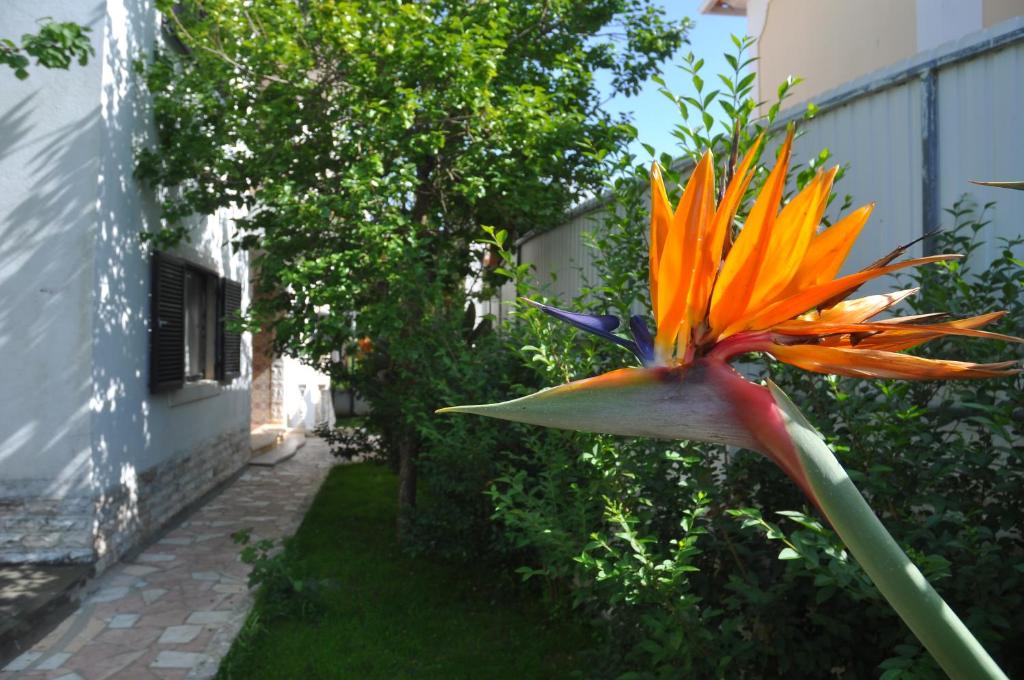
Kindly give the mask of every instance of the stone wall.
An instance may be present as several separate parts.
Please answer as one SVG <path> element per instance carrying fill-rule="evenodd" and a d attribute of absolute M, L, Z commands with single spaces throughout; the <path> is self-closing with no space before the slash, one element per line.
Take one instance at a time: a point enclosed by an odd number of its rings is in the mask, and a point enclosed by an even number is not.
<path fill-rule="evenodd" d="M 131 549 L 157 534 L 179 512 L 230 477 L 246 464 L 250 455 L 249 433 L 246 428 L 223 434 L 140 473 L 124 470 L 118 483 L 93 497 L 69 496 L 62 498 L 20 497 L 8 496 L 0 498 L 0 563 L 25 562 L 96 562 L 97 571 L 104 569 Z"/>
<path fill-rule="evenodd" d="M 93 559 L 92 527 L 94 514 L 94 500 L 87 496 L 69 496 L 61 498 L 10 495 L 0 498 L 0 563 L 21 562 L 87 562 Z"/>
<path fill-rule="evenodd" d="M 284 360 L 281 356 L 276 356 L 272 362 L 271 367 L 270 408 L 270 423 L 281 424 L 285 423 L 285 412 L 284 403 L 285 399 Z"/>
<path fill-rule="evenodd" d="M 181 511 L 237 472 L 250 459 L 250 431 L 243 429 L 222 434 L 193 450 L 174 457 L 108 490 L 97 499 L 94 527 L 94 544 L 97 569 L 101 570 L 118 559 L 129 550 L 158 533 Z"/>
<path fill-rule="evenodd" d="M 274 355 L 273 341 L 274 336 L 272 331 L 263 330 L 253 335 L 253 354 L 252 365 L 253 373 L 251 399 L 251 427 L 255 429 L 262 425 L 287 425 L 285 402 L 286 382 L 285 377 L 286 369 L 283 357 Z"/>
<path fill-rule="evenodd" d="M 253 429 L 272 422 L 272 394 L 273 332 L 266 330 L 253 334 L 252 382 L 251 405 L 251 425 Z"/>

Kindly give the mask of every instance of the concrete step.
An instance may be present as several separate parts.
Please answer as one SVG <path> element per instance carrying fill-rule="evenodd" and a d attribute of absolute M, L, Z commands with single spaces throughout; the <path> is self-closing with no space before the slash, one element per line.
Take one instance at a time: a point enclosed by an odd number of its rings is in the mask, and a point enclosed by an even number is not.
<path fill-rule="evenodd" d="M 277 433 L 271 432 L 253 432 L 251 435 L 251 446 L 252 454 L 255 455 L 262 453 L 276 446 L 279 442 L 279 437 Z"/>
<path fill-rule="evenodd" d="M 306 437 L 304 432 L 293 432 L 286 435 L 283 441 L 249 460 L 249 465 L 265 467 L 272 467 L 293 457 L 296 453 L 305 443 Z"/>
<path fill-rule="evenodd" d="M 251 451 L 254 456 L 264 453 L 281 443 L 289 432 L 288 428 L 281 425 L 263 425 L 251 431 Z"/>

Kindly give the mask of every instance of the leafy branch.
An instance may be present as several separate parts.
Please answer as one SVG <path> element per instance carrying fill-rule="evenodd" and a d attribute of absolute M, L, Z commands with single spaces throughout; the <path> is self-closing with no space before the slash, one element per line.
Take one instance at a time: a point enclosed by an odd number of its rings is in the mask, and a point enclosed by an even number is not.
<path fill-rule="evenodd" d="M 0 38 L 0 64 L 5 64 L 14 70 L 15 77 L 22 81 L 29 77 L 30 57 L 35 59 L 36 65 L 46 68 L 68 70 L 74 60 L 81 66 L 85 66 L 90 56 L 95 56 L 95 50 L 89 40 L 90 28 L 71 22 L 61 22 L 47 21 L 36 34 L 27 33 L 22 36 L 20 46 L 9 38 Z"/>

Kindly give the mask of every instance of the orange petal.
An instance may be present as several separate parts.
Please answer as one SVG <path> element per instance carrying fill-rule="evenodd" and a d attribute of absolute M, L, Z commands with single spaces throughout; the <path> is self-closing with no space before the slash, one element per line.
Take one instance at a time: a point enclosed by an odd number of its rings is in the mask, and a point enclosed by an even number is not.
<path fill-rule="evenodd" d="M 649 273 L 651 301 L 656 319 L 658 315 L 658 276 L 660 259 L 668 235 L 672 217 L 672 213 L 670 204 L 658 163 L 654 162 L 651 168 L 651 215 L 649 259 Z"/>
<path fill-rule="evenodd" d="M 919 323 L 927 319 L 933 321 L 937 321 L 941 318 L 945 318 L 951 315 L 947 312 L 934 312 L 921 314 L 887 318 L 876 321 L 879 323 L 892 324 L 914 324 Z M 1006 312 L 996 312 L 995 314 L 1002 316 Z"/>
<path fill-rule="evenodd" d="M 918 342 L 910 342 L 902 347 L 891 347 L 887 346 L 892 340 L 893 336 L 886 336 L 881 333 L 870 333 L 865 337 L 861 337 L 855 344 L 849 335 L 837 336 L 828 336 L 821 338 L 819 344 L 834 346 L 852 346 L 853 344 L 862 349 L 876 349 L 893 350 L 906 349 L 920 343 L 938 336 L 934 334 L 928 334 L 925 339 Z M 926 320 L 936 322 L 950 315 L 947 313 L 939 312 L 881 319 L 876 322 L 888 326 L 912 325 L 921 323 Z M 803 315 L 801 320 L 810 315 Z M 808 320 L 818 320 L 814 318 Z"/>
<path fill-rule="evenodd" d="M 703 240 L 703 251 L 695 266 L 691 299 L 694 318 L 692 322 L 696 328 L 705 318 L 709 307 L 712 288 L 722 260 L 722 252 L 726 236 L 730 233 L 732 222 L 753 175 L 749 170 L 764 137 L 764 132 L 756 139 L 737 168 L 716 211 L 712 222 Z"/>
<path fill-rule="evenodd" d="M 837 323 L 862 322 L 884 311 L 897 304 L 906 298 L 917 293 L 921 289 L 918 287 L 886 294 L 874 295 L 841 302 L 830 308 L 821 311 L 817 319 L 822 322 Z"/>
<path fill-rule="evenodd" d="M 1004 316 L 1007 312 L 999 311 L 973 317 L 932 325 L 917 324 L 899 325 L 895 328 L 866 338 L 859 343 L 858 347 L 891 351 L 898 351 L 908 349 L 945 335 L 955 335 L 974 336 L 977 331 L 973 331 Z M 983 336 L 1013 342 L 1023 342 L 1020 338 L 993 333 Z M 888 319 L 877 323 L 889 327 L 898 319 L 904 319 L 908 317 L 898 317 L 895 319 Z"/>
<path fill-rule="evenodd" d="M 878 268 L 859 272 L 809 288 L 773 304 L 751 319 L 741 320 L 722 334 L 723 337 L 744 330 L 762 330 L 791 319 L 807 311 L 820 305 L 825 301 L 846 290 L 853 289 L 871 279 L 905 268 L 944 260 L 962 258 L 960 254 L 940 254 L 926 257 L 912 259 Z"/>
<path fill-rule="evenodd" d="M 933 234 L 929 233 L 899 247 L 865 267 L 860 271 L 868 271 L 877 269 L 888 265 L 896 259 L 903 256 L 911 247 L 927 238 Z M 858 284 L 846 290 L 841 291 L 831 298 L 822 303 L 823 308 L 831 307 L 854 293 L 862 284 Z"/>
<path fill-rule="evenodd" d="M 708 161 L 705 169 L 704 188 L 699 198 L 696 209 L 690 217 L 692 224 L 688 226 L 687 239 L 684 245 L 684 272 L 689 272 L 689 276 L 684 323 L 687 332 L 684 338 L 684 344 L 678 345 L 677 354 L 682 357 L 686 351 L 686 344 L 690 342 L 692 332 L 703 319 L 703 310 L 707 295 L 704 291 L 695 289 L 694 281 L 698 274 L 698 270 L 704 262 L 705 248 L 704 242 L 712 226 L 716 209 L 715 167 L 712 153 L 709 149 L 704 156 Z M 694 226 L 693 234 L 689 231 Z M 699 274 L 704 275 L 703 269 Z"/>
<path fill-rule="evenodd" d="M 727 257 L 713 291 L 709 318 L 712 331 L 716 333 L 740 320 L 746 310 L 760 271 L 765 262 L 768 246 L 785 184 L 794 132 L 791 128 L 781 149 L 775 166 L 766 181 L 746 220 L 745 224 Z"/>
<path fill-rule="evenodd" d="M 710 151 L 704 155 L 692 174 L 677 208 L 660 259 L 658 277 L 659 282 L 658 297 L 657 332 L 655 340 L 656 353 L 663 358 L 669 356 L 687 311 L 694 266 L 702 237 L 710 222 L 714 206 L 714 172 L 713 157 Z M 683 338 L 684 350 L 689 338 Z"/>
<path fill-rule="evenodd" d="M 836 276 L 846 259 L 853 245 L 874 208 L 874 204 L 869 204 L 854 211 L 826 230 L 814 237 L 796 274 L 791 281 L 786 292 L 792 294 L 815 285 L 819 285 L 831 280 Z"/>
<path fill-rule="evenodd" d="M 1000 319 L 1006 315 L 1007 311 L 996 311 L 980 315 L 947 321 L 940 324 L 931 324 L 937 326 L 962 329 L 976 329 Z M 880 320 L 875 323 L 889 325 L 900 325 L 902 330 L 903 324 L 915 324 L 905 330 L 909 331 L 915 329 L 925 327 L 920 322 L 926 319 L 942 316 L 948 316 L 948 313 L 933 313 L 902 317 L 896 317 Z M 1005 337 L 1014 337 L 1014 341 L 1021 340 L 1013 336 Z"/>
<path fill-rule="evenodd" d="M 795 336 L 818 336 L 867 333 L 880 333 L 879 337 L 899 338 L 917 334 L 944 335 L 955 335 L 1018 343 L 1024 343 L 1024 339 L 1008 335 L 978 330 L 965 325 L 955 326 L 953 322 L 948 324 L 896 325 L 882 322 L 870 323 L 831 323 L 816 321 L 792 320 L 773 326 L 772 331 L 779 334 Z"/>
<path fill-rule="evenodd" d="M 765 260 L 770 265 L 762 267 L 747 309 L 759 309 L 777 300 L 797 273 L 824 213 L 838 167 L 829 171 L 820 173 L 783 208 L 777 219 L 771 235 Z"/>
<path fill-rule="evenodd" d="M 986 364 L 930 359 L 888 351 L 852 349 L 811 345 L 786 345 L 774 344 L 767 350 L 779 360 L 809 371 L 863 378 L 924 380 L 947 379 L 988 378 L 1010 376 L 1021 372 L 1014 361 Z"/>

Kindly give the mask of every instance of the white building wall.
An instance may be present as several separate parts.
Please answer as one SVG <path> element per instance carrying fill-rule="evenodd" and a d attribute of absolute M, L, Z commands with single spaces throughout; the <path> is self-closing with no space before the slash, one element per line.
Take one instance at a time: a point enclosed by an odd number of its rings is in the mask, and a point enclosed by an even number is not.
<path fill-rule="evenodd" d="M 93 343 L 93 444 L 97 455 L 94 485 L 102 487 L 118 479 L 125 465 L 144 471 L 178 451 L 188 450 L 221 433 L 225 428 L 246 429 L 249 415 L 248 377 L 217 389 L 199 388 L 215 395 L 199 401 L 184 401 L 180 392 L 150 395 L 147 384 L 149 359 L 148 319 L 151 283 L 149 247 L 140 240 L 140 232 L 159 226 L 159 209 L 151 194 L 133 178 L 133 144 L 149 142 L 152 131 L 151 111 L 137 77 L 131 71 L 131 60 L 152 51 L 158 24 L 150 3 L 133 0 L 110 0 L 104 30 L 101 107 L 102 135 L 97 205 L 99 210 L 95 247 L 95 273 Z M 230 243 L 232 225 L 226 215 L 196 220 L 191 240 L 173 251 L 186 259 L 242 283 L 248 280 L 246 258 L 232 254 Z"/>
<path fill-rule="evenodd" d="M 67 550 L 77 558 L 92 552 L 86 536 L 89 505 L 82 500 L 88 492 L 92 467 L 90 413 L 94 270 L 92 256 L 98 216 L 96 180 L 100 165 L 99 151 L 102 137 L 99 96 L 101 77 L 98 56 L 88 67 L 66 72 L 34 68 L 26 81 L 17 81 L 9 68 L 0 73 L 0 353 L 3 377 L 0 381 L 0 520 L 0 552 L 6 543 L 25 540 L 24 547 L 44 551 L 47 545 L 24 535 L 29 525 L 13 522 L 18 500 L 26 495 L 66 499 L 64 506 L 78 541 Z M 5 1 L 0 17 L 0 36 L 19 40 L 22 34 L 37 32 L 39 17 L 54 16 L 93 27 L 92 43 L 98 55 L 102 54 L 104 3 L 59 0 Z"/>
<path fill-rule="evenodd" d="M 284 381 L 284 410 L 286 427 L 300 429 L 310 432 L 318 425 L 328 422 L 333 423 L 334 414 L 330 391 L 330 380 L 327 375 L 293 357 L 283 357 Z"/>
<path fill-rule="evenodd" d="M 247 333 L 243 338 L 242 376 L 223 386 L 212 381 L 161 394 L 149 394 L 150 254 L 139 234 L 159 225 L 159 210 L 151 194 L 133 179 L 133 144 L 147 142 L 152 136 L 151 112 L 130 62 L 151 53 L 159 24 L 150 0 L 7 0 L 0 16 L 0 37 L 34 31 L 39 16 L 88 24 L 96 53 L 85 68 L 74 64 L 69 72 L 34 69 L 27 81 L 17 82 L 11 73 L 0 73 L 0 292 L 0 350 L 8 375 L 0 384 L 0 559 L 97 560 L 103 565 L 171 519 L 177 512 L 238 469 L 248 456 L 251 342 Z M 196 221 L 192 242 L 177 249 L 176 254 L 242 283 L 248 282 L 247 258 L 231 253 L 231 219 L 220 216 Z M 243 310 L 248 301 L 248 285 L 243 286 Z"/>

